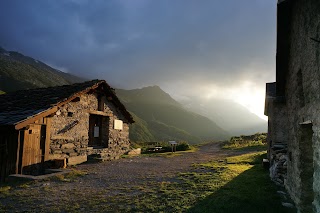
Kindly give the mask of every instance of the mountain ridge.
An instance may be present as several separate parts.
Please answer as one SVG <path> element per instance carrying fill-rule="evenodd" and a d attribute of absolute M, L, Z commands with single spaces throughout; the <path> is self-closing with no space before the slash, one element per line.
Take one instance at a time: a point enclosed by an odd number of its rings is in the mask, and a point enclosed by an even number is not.
<path fill-rule="evenodd" d="M 187 110 L 178 102 L 172 98 L 169 94 L 165 92 L 158 86 L 152 86 L 150 87 L 146 87 L 139 89 L 128 90 L 120 89 L 116 89 L 116 93 L 128 110 L 144 121 L 146 125 L 154 135 L 156 140 L 168 140 L 172 139 L 183 140 L 187 139 L 192 141 L 201 142 L 205 140 L 222 140 L 228 138 L 230 135 L 224 130 L 208 118 L 193 112 Z M 169 128 L 174 129 L 174 127 L 177 132 L 169 134 Z M 135 134 L 132 139 L 139 140 L 140 136 Z M 166 129 L 166 135 L 162 131 Z"/>
<path fill-rule="evenodd" d="M 0 90 L 7 92 L 25 89 L 30 89 L 40 87 L 46 87 L 62 85 L 76 83 L 85 81 L 86 79 L 67 73 L 65 73 L 59 70 L 55 69 L 40 61 L 24 55 L 18 52 L 12 51 L 8 51 L 1 47 L 0 48 Z"/>

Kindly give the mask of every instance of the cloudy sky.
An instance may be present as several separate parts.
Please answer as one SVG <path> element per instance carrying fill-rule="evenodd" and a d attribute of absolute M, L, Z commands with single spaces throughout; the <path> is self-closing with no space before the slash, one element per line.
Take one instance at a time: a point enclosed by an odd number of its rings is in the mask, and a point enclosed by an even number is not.
<path fill-rule="evenodd" d="M 91 79 L 104 79 L 114 87 L 128 89 L 139 88 L 150 85 L 158 85 L 173 96 L 177 98 L 186 98 L 190 96 L 200 96 L 204 98 L 220 98 L 231 99 L 243 105 L 260 116 L 263 114 L 265 82 L 275 81 L 276 0 L 122 0 L 29 0 L 3 0 L 0 4 L 0 45 L 8 50 L 15 50 L 45 62 L 61 70 Z"/>

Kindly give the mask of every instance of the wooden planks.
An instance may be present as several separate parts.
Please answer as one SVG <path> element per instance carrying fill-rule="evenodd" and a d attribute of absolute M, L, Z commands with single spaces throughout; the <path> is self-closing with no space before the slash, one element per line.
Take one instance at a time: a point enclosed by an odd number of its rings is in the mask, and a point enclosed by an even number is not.
<path fill-rule="evenodd" d="M 43 150 L 41 148 L 41 143 L 40 145 L 41 137 L 41 126 L 43 125 L 35 124 L 30 124 L 28 130 L 27 128 L 24 132 L 24 138 L 22 159 L 22 163 L 21 167 L 22 169 L 21 173 L 22 172 L 24 167 L 32 165 L 41 163 L 42 161 L 42 154 Z"/>
<path fill-rule="evenodd" d="M 17 153 L 17 146 L 18 132 L 13 129 L 15 128 L 0 128 L 0 182 L 3 182 L 8 175 L 11 174 L 15 173 Z"/>

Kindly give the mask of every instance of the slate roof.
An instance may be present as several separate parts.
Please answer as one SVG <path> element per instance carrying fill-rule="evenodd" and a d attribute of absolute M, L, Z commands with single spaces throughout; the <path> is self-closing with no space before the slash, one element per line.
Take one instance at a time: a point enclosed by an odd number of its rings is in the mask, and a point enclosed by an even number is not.
<path fill-rule="evenodd" d="M 93 80 L 91 81 L 69 85 L 51 87 L 17 91 L 16 92 L 0 95 L 0 125 L 13 125 L 21 121 L 33 116 L 50 108 L 56 106 L 60 103 L 67 100 L 73 96 L 79 93 L 88 91 L 93 88 L 95 88 L 103 84 L 105 90 L 107 94 L 112 96 L 112 101 L 121 111 L 131 124 L 134 122 L 131 115 L 117 97 L 113 89 L 103 80 Z"/>

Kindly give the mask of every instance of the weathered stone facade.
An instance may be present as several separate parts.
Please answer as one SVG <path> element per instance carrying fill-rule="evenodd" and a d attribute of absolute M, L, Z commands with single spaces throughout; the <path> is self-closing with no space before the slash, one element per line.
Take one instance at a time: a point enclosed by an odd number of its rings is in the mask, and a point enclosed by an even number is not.
<path fill-rule="evenodd" d="M 286 180 L 287 168 L 287 141 L 287 113 L 285 105 L 281 98 L 277 98 L 275 94 L 276 84 L 274 83 L 268 83 L 266 90 L 267 91 L 266 98 L 266 108 L 265 113 L 268 117 L 268 133 L 267 137 L 268 149 L 268 157 L 270 164 L 270 176 L 273 181 L 282 186 Z"/>
<path fill-rule="evenodd" d="M 290 195 L 296 205 L 299 212 L 320 212 L 320 92 L 320 1 L 316 0 L 283 0 L 278 2 L 278 24 L 277 47 L 277 72 L 276 93 L 275 100 L 278 98 L 285 100 L 280 105 L 274 102 L 269 107 L 268 113 L 269 119 L 269 141 L 271 148 L 277 140 L 282 141 L 287 145 L 287 154 L 282 157 L 279 155 L 276 159 L 283 158 L 286 162 L 281 165 L 286 167 L 287 173 L 284 177 L 284 184 Z M 269 150 L 269 156 L 272 160 L 273 150 Z M 270 166 L 274 166 L 275 160 Z"/>
<path fill-rule="evenodd" d="M 103 110 L 99 111 L 98 108 L 98 95 L 94 93 L 89 94 L 83 94 L 74 101 L 71 101 L 60 107 L 51 120 L 51 130 L 50 159 L 56 159 L 67 158 L 68 164 L 70 164 L 69 161 L 74 161 L 78 159 L 80 163 L 86 159 L 78 156 L 85 156 L 95 154 L 99 155 L 106 160 L 116 159 L 129 150 L 130 141 L 129 140 L 129 125 L 125 118 L 117 108 L 113 104 L 104 97 L 102 98 L 103 106 Z M 99 131 L 101 131 L 101 143 L 98 145 L 94 145 L 90 146 L 89 141 L 89 120 L 91 115 L 100 116 L 102 121 Z M 123 130 L 114 129 L 114 120 L 119 120 L 123 121 Z"/>

